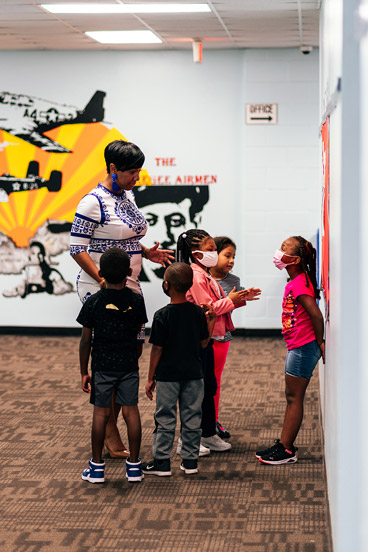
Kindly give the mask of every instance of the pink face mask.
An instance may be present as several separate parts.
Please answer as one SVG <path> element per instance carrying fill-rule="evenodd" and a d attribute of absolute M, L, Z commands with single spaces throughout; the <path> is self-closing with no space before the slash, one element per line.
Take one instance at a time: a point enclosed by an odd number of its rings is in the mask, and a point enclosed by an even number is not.
<path fill-rule="evenodd" d="M 297 256 L 292 256 L 286 254 L 280 250 L 276 249 L 276 250 L 273 257 L 273 263 L 277 269 L 282 270 L 291 263 L 286 263 L 281 260 L 283 256 L 294 258 Z"/>

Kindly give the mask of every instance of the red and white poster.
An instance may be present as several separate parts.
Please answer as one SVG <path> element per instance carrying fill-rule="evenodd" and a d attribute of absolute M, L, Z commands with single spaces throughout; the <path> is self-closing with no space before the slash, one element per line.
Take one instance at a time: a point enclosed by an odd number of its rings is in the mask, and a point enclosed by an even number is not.
<path fill-rule="evenodd" d="M 330 196 L 329 167 L 329 118 L 327 118 L 323 125 L 321 130 L 322 140 L 322 163 L 324 179 L 323 184 L 322 215 L 322 226 L 321 247 L 322 251 L 321 264 L 321 287 L 323 291 L 325 302 L 325 312 L 326 322 L 329 318 L 329 288 L 330 284 L 329 277 L 329 218 Z"/>

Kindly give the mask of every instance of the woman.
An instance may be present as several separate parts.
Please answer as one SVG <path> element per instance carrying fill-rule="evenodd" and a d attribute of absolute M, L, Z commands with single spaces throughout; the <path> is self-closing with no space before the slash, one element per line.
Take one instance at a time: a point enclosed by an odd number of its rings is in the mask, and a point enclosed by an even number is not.
<path fill-rule="evenodd" d="M 159 243 L 150 248 L 144 247 L 140 242 L 147 232 L 147 221 L 136 206 L 132 190 L 139 179 L 139 174 L 145 159 L 143 152 L 134 144 L 119 139 L 107 145 L 104 152 L 108 177 L 82 199 L 78 205 L 71 230 L 70 253 L 81 268 L 77 278 L 77 291 L 82 303 L 104 285 L 104 279 L 99 276 L 99 260 L 103 252 L 112 247 L 120 247 L 128 253 L 131 262 L 132 276 L 128 277 L 127 284 L 133 291 L 142 294 L 138 278 L 140 273 L 142 256 L 163 266 L 170 263 L 174 257 L 169 250 L 158 250 Z M 116 420 L 120 409 L 119 405 L 111 404 L 114 416 L 110 416 L 107 426 L 105 444 L 110 456 L 124 458 L 130 455 L 121 440 L 116 424 Z M 144 340 L 144 326 L 138 338 L 141 350 Z"/>

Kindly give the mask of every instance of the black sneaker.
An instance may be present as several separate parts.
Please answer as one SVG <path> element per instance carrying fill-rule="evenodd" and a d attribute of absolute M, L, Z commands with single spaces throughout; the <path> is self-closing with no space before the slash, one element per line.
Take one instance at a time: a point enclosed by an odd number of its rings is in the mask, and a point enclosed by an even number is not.
<path fill-rule="evenodd" d="M 222 426 L 219 422 L 216 422 L 216 432 L 219 437 L 223 439 L 227 439 L 231 436 L 229 431 L 228 431 L 224 428 Z"/>
<path fill-rule="evenodd" d="M 266 449 L 262 450 L 256 452 L 255 455 L 258 459 L 261 457 L 266 456 L 273 452 L 276 448 L 277 449 L 279 442 L 280 444 L 280 439 L 275 439 L 274 441 L 274 445 Z M 294 450 L 296 451 L 299 449 L 296 447 L 294 447 Z"/>
<path fill-rule="evenodd" d="M 259 457 L 259 461 L 264 464 L 277 465 L 289 463 L 293 463 L 297 462 L 296 451 L 297 450 L 293 445 L 290 449 L 286 449 L 282 443 L 278 441 L 274 446 L 272 451 L 265 455 Z"/>
<path fill-rule="evenodd" d="M 277 446 L 277 445 L 280 441 L 279 439 L 275 439 L 274 441 L 274 445 L 266 449 L 257 451 L 256 452 L 255 454 L 256 458 L 261 458 L 259 457 L 265 456 L 272 452 Z"/>
<path fill-rule="evenodd" d="M 153 460 L 149 462 L 143 462 L 141 465 L 141 469 L 144 474 L 151 474 L 159 476 L 171 476 L 172 474 L 170 466 L 170 459 L 165 459 L 163 460 Z"/>
<path fill-rule="evenodd" d="M 191 459 L 183 459 L 182 463 L 181 461 L 180 469 L 184 471 L 186 475 L 194 474 L 198 473 L 198 466 L 197 468 L 198 463 L 197 460 Z"/>

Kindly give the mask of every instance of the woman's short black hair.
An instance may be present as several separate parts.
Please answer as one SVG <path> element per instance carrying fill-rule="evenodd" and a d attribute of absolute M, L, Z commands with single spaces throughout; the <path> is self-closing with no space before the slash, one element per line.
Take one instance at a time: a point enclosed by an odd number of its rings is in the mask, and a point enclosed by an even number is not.
<path fill-rule="evenodd" d="M 124 281 L 130 272 L 130 259 L 127 253 L 122 249 L 116 247 L 112 247 L 104 252 L 101 256 L 100 261 L 100 274 L 109 284 L 118 284 Z"/>
<path fill-rule="evenodd" d="M 107 145 L 104 152 L 105 161 L 108 175 L 110 172 L 110 164 L 113 163 L 118 171 L 123 171 L 142 168 L 145 160 L 145 156 L 138 146 L 130 142 L 127 142 L 123 140 L 115 140 Z"/>

